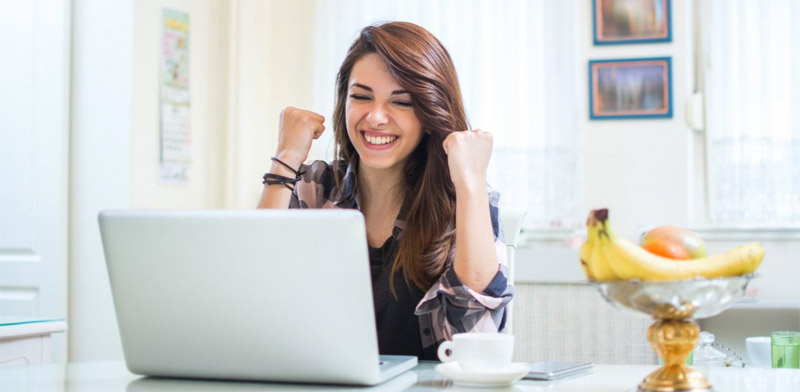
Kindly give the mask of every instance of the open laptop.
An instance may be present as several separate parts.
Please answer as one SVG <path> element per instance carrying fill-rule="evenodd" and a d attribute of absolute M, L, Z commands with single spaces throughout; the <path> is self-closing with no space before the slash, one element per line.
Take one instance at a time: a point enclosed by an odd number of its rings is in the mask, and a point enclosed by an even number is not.
<path fill-rule="evenodd" d="M 131 372 L 144 375 L 189 378 L 365 385 L 378 384 L 415 366 L 418 358 L 411 356 L 379 356 L 365 228 L 363 216 L 356 210 L 171 210 L 151 211 L 101 211 L 99 222 L 126 363 Z"/>

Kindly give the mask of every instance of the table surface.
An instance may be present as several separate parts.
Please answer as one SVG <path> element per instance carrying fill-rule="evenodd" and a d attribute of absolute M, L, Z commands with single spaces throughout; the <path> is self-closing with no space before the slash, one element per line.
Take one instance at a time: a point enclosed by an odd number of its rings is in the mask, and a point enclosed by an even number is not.
<path fill-rule="evenodd" d="M 229 382 L 149 378 L 130 373 L 122 361 L 110 362 L 86 362 L 43 365 L 0 369 L 0 391 L 65 391 L 76 392 L 99 391 L 151 392 L 156 391 L 267 391 L 281 390 L 300 391 L 380 391 L 384 392 L 449 390 L 474 392 L 482 389 L 457 386 L 434 370 L 436 362 L 421 362 L 416 368 L 373 388 L 242 382 Z M 591 373 L 551 382 L 522 380 L 509 387 L 490 389 L 496 391 L 598 392 L 607 391 L 627 392 L 635 390 L 640 381 L 657 367 L 652 366 L 596 365 Z M 800 392 L 800 369 L 714 368 L 698 368 L 707 375 L 715 390 L 733 392 L 741 391 Z"/>

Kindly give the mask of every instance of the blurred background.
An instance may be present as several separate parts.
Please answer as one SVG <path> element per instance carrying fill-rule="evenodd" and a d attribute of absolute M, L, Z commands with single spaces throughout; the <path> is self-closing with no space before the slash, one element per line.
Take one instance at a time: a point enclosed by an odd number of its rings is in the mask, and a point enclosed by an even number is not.
<path fill-rule="evenodd" d="M 706 239 L 710 254 L 753 239 L 765 242 L 767 256 L 744 302 L 700 325 L 744 356 L 744 338 L 779 329 L 800 329 L 800 289 L 797 263 L 800 250 L 800 1 L 649 0 L 407 0 L 2 0 L 0 16 L 0 316 L 65 317 L 71 329 L 55 337 L 54 360 L 82 361 L 123 358 L 96 220 L 98 211 L 109 208 L 254 209 L 262 188 L 261 179 L 277 146 L 278 115 L 288 105 L 326 115 L 326 133 L 312 148 L 311 159 L 332 160 L 331 118 L 336 73 L 347 49 L 363 26 L 382 21 L 404 20 L 422 25 L 442 41 L 455 62 L 471 127 L 493 132 L 495 142 L 488 182 L 502 193 L 502 208 L 528 211 L 516 263 L 515 327 L 518 360 L 589 360 L 599 363 L 655 363 L 656 359 L 643 334 L 651 320 L 632 318 L 612 310 L 586 282 L 576 257 L 590 208 L 608 208 L 617 233 L 633 240 L 647 227 L 667 224 L 692 228 Z M 593 119 L 590 115 L 590 60 L 669 57 L 670 117 Z M 626 32 L 646 34 L 663 30 L 665 13 L 669 40 L 609 44 L 597 43 L 597 9 L 620 14 L 603 20 L 609 41 Z M 166 82 L 168 56 L 182 64 L 185 84 L 177 87 Z M 166 52 L 167 31 L 181 31 L 183 59 Z M 168 11 L 180 14 L 180 24 L 165 24 Z M 176 176 L 164 175 L 169 163 L 179 166 Z"/>

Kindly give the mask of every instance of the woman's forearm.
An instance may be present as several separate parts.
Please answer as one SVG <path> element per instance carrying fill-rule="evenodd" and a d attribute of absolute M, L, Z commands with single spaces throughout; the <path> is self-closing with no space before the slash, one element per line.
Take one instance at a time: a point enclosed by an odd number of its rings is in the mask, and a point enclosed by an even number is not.
<path fill-rule="evenodd" d="M 473 290 L 481 293 L 487 287 L 497 273 L 499 267 L 497 257 L 490 214 L 487 187 L 485 181 L 480 183 L 467 185 L 456 188 L 456 245 L 454 265 L 454 269 L 461 282 Z"/>
<path fill-rule="evenodd" d="M 280 184 L 267 185 L 265 184 L 263 188 L 260 200 L 258 204 L 257 208 L 274 209 L 287 209 L 290 203 L 292 191 L 285 186 Z M 291 178 L 295 178 L 295 174 L 282 165 L 281 165 L 274 161 L 269 173 L 271 173 Z M 298 163 L 296 167 L 300 166 Z"/>

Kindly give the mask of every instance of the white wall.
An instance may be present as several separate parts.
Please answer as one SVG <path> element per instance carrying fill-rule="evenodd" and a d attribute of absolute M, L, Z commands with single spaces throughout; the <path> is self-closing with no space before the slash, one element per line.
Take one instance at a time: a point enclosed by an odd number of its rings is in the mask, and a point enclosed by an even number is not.
<path fill-rule="evenodd" d="M 77 0 L 73 9 L 72 137 L 70 253 L 70 361 L 120 359 L 122 354 L 96 218 L 99 211 L 108 208 L 220 208 L 224 206 L 225 149 L 227 133 L 227 30 L 228 4 L 222 1 L 150 0 L 113 2 Z M 184 186 L 166 186 L 158 183 L 159 113 L 158 76 L 161 22 L 161 8 L 165 6 L 190 13 L 190 72 L 191 94 L 192 165 L 189 182 Z"/>
<path fill-rule="evenodd" d="M 684 105 L 692 91 L 693 65 L 691 39 L 691 12 L 688 1 L 672 1 L 672 43 L 594 46 L 592 40 L 592 10 L 589 4 L 581 8 L 582 30 L 578 35 L 583 38 L 584 63 L 579 76 L 584 88 L 577 100 L 583 109 L 580 114 L 583 119 L 581 126 L 585 141 L 585 166 L 587 209 L 607 207 L 616 232 L 635 239 L 640 227 L 665 224 L 687 226 L 688 220 L 689 181 L 692 175 L 689 171 L 691 130 L 685 125 Z M 595 59 L 658 57 L 672 57 L 672 71 L 673 119 L 614 120 L 589 120 L 588 107 L 588 61 Z"/>
<path fill-rule="evenodd" d="M 134 65 L 132 140 L 132 208 L 218 208 L 223 206 L 225 163 L 224 157 L 227 141 L 227 79 L 228 11 L 227 2 L 215 0 L 198 1 L 184 0 L 140 0 L 135 2 L 133 55 Z M 188 13 L 190 26 L 189 49 L 190 57 L 189 61 L 191 105 L 190 128 L 191 132 L 192 156 L 188 183 L 184 185 L 165 185 L 158 182 L 159 162 L 159 95 L 162 11 L 166 7 Z"/>
<path fill-rule="evenodd" d="M 694 133 L 685 124 L 684 105 L 692 91 L 693 75 L 691 10 L 686 2 L 672 2 L 672 42 L 660 43 L 594 46 L 593 41 L 592 7 L 589 1 L 579 8 L 580 21 L 577 36 L 581 63 L 575 75 L 581 87 L 574 101 L 578 108 L 580 132 L 583 136 L 583 186 L 586 214 L 592 209 L 608 208 L 615 234 L 636 240 L 641 229 L 648 226 L 663 225 L 687 226 L 689 222 L 692 171 Z M 671 56 L 673 118 L 663 119 L 590 120 L 588 66 L 589 60 L 659 57 Z M 526 281 L 577 281 L 586 279 L 578 263 L 578 251 L 574 237 L 581 235 L 585 229 L 581 227 L 574 232 L 528 234 L 526 241 L 518 253 L 519 279 Z"/>
<path fill-rule="evenodd" d="M 271 166 L 271 159 L 277 147 L 279 113 L 288 105 L 312 110 L 312 79 L 314 26 L 308 24 L 314 17 L 313 0 L 277 1 L 233 0 L 231 12 L 231 125 L 230 174 L 228 186 L 230 206 L 237 208 L 254 208 L 258 201 L 262 188 L 261 177 Z M 331 114 L 320 113 L 327 117 Z"/>

